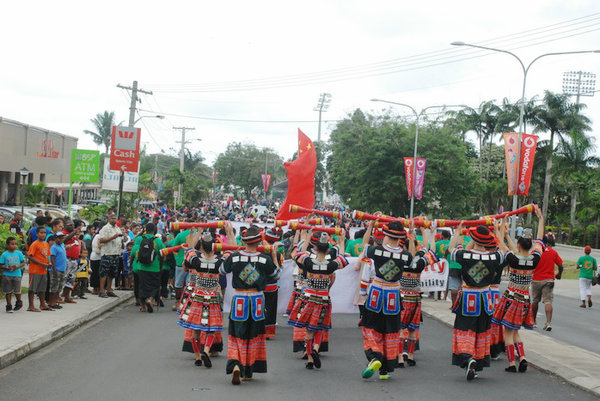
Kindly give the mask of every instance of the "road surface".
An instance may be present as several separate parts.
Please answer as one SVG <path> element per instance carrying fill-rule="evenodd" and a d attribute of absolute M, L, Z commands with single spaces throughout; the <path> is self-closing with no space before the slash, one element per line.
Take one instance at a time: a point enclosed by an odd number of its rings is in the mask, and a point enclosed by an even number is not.
<path fill-rule="evenodd" d="M 268 374 L 255 374 L 255 380 L 235 387 L 230 384 L 230 376 L 225 375 L 225 356 L 213 358 L 214 368 L 194 367 L 192 354 L 181 353 L 183 330 L 175 324 L 176 315 L 168 307 L 153 314 L 140 313 L 135 306 L 130 305 L 70 335 L 44 350 L 34 354 L 0 372 L 1 399 L 14 401 L 27 400 L 112 400 L 260 400 L 270 401 L 293 400 L 451 400 L 472 399 L 501 400 L 510 399 L 531 400 L 552 399 L 586 401 L 597 399 L 592 395 L 565 383 L 559 378 L 531 369 L 525 374 L 504 373 L 505 360 L 497 361 L 473 382 L 466 382 L 463 370 L 450 364 L 451 346 L 451 329 L 430 319 L 426 320 L 421 336 L 422 350 L 417 353 L 417 367 L 396 370 L 389 381 L 363 380 L 360 376 L 366 362 L 362 349 L 360 332 L 355 315 L 335 315 L 331 341 L 331 352 L 324 354 L 322 369 L 309 371 L 304 368 L 304 362 L 291 352 L 291 328 L 285 325 L 285 318 L 279 317 L 279 328 L 276 339 L 268 342 Z"/>

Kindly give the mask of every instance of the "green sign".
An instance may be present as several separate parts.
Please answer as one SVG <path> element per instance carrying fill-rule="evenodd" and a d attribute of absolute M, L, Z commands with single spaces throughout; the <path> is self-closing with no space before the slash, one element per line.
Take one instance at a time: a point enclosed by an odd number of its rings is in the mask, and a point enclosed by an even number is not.
<path fill-rule="evenodd" d="M 91 183 L 99 181 L 99 151 L 76 149 L 72 149 L 71 168 L 71 182 L 82 182 Z"/>

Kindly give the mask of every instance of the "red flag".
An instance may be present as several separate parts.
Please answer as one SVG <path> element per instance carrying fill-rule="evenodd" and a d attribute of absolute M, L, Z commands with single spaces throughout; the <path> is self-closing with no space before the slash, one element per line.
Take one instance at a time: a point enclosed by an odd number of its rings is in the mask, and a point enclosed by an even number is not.
<path fill-rule="evenodd" d="M 307 208 L 313 208 L 315 200 L 314 192 L 315 190 L 315 175 L 317 158 L 313 143 L 299 128 L 298 131 L 298 156 L 294 161 L 283 163 L 287 171 L 288 183 L 288 189 L 286 198 L 275 218 L 278 220 L 292 220 L 306 215 L 306 213 L 289 213 L 289 204 L 301 206 Z"/>
<path fill-rule="evenodd" d="M 521 148 L 518 181 L 518 188 L 517 195 L 528 195 L 534 163 L 538 137 L 534 135 L 523 134 Z"/>

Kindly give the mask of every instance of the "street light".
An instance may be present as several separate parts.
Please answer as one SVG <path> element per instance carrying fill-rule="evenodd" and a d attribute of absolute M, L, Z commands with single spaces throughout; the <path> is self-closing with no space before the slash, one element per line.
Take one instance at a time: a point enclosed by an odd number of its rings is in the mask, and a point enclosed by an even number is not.
<path fill-rule="evenodd" d="M 412 187 L 411 195 L 410 214 L 410 218 L 413 218 L 414 206 L 414 198 L 416 178 L 416 170 L 417 162 L 416 164 L 418 144 L 419 124 L 420 118 L 426 110 L 433 108 L 463 107 L 468 107 L 463 105 L 436 105 L 430 106 L 423 108 L 419 113 L 411 106 L 407 104 L 394 102 L 375 98 L 370 101 L 376 102 L 380 102 L 402 106 L 409 108 L 414 114 L 416 118 L 415 125 L 415 138 L 414 151 L 413 164 Z"/>
<path fill-rule="evenodd" d="M 329 93 L 321 93 L 319 99 L 318 98 L 318 103 L 313 110 L 319 112 L 319 116 L 318 135 L 317 141 L 320 142 L 321 138 L 321 122 L 322 112 L 326 112 L 330 106 L 331 98 L 332 95 Z"/>
<path fill-rule="evenodd" d="M 27 168 L 23 167 L 19 172 L 22 179 L 21 192 L 21 205 L 22 207 L 21 214 L 24 215 L 24 206 L 25 198 L 24 200 L 25 193 L 24 188 L 25 182 L 25 178 L 28 177 L 28 176 L 30 172 Z"/>
<path fill-rule="evenodd" d="M 133 126 L 139 121 L 144 118 L 154 118 L 163 119 L 166 117 L 163 115 L 144 115 L 146 116 L 141 116 L 137 119 L 134 121 Z"/>
<path fill-rule="evenodd" d="M 544 57 L 550 56 L 576 54 L 595 53 L 600 53 L 600 50 L 568 51 L 570 52 L 553 52 L 540 55 L 533 59 L 526 67 L 521 59 L 515 54 L 506 50 L 471 44 L 460 41 L 455 41 L 450 44 L 456 46 L 465 46 L 498 52 L 509 54 L 517 60 L 521 66 L 523 71 L 523 77 L 522 94 L 520 102 L 519 125 L 518 155 L 521 151 L 521 145 L 523 130 L 524 108 L 526 84 L 527 75 L 530 68 L 536 61 Z M 518 196 L 515 189 L 515 193 L 513 196 L 513 200 L 512 209 L 516 211 L 518 203 Z M 511 219 L 511 236 L 515 237 L 516 218 Z M 545 192 L 544 197 L 543 212 L 544 218 L 547 214 L 547 205 L 548 201 L 547 196 Z M 520 160 L 517 158 L 517 172 L 520 168 Z"/>

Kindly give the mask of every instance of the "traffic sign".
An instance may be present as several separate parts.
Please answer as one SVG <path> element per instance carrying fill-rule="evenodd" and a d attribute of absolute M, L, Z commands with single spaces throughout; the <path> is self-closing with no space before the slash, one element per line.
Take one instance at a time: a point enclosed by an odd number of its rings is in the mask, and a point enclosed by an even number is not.
<path fill-rule="evenodd" d="M 138 172 L 140 147 L 140 143 L 141 129 L 132 127 L 112 126 L 112 136 L 110 162 L 110 168 L 111 170 L 127 172 Z"/>
<path fill-rule="evenodd" d="M 98 182 L 99 178 L 99 151 L 76 149 L 72 149 L 71 166 L 71 172 L 70 174 L 72 182 L 84 182 L 89 183 Z"/>

